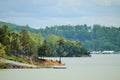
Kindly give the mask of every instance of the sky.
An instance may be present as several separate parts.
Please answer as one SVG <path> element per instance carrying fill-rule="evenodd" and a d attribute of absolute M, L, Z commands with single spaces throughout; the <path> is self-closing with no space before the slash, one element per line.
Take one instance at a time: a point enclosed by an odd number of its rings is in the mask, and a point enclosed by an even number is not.
<path fill-rule="evenodd" d="M 31 27 L 35 28 L 39 28 L 48 26 L 61 25 L 65 25 L 69 24 L 73 25 L 84 24 L 90 25 L 99 24 L 107 26 L 113 26 L 120 27 L 120 0 L 0 0 L 0 21 L 10 22 L 13 23 L 21 25 L 28 25 Z"/>

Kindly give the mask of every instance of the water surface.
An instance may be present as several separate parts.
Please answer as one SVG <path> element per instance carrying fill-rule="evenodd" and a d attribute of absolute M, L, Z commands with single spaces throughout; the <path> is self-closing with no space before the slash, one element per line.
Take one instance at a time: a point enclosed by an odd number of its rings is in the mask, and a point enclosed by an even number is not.
<path fill-rule="evenodd" d="M 92 57 L 72 58 L 71 57 L 67 58 L 62 58 L 62 62 L 66 64 L 67 69 L 55 69 L 49 68 L 45 69 L 47 68 L 39 69 L 8 69 L 0 70 L 0 80 L 120 80 L 120 54 L 101 54 L 97 55 L 92 55 Z M 58 59 L 56 58 L 55 58 L 53 59 Z"/>

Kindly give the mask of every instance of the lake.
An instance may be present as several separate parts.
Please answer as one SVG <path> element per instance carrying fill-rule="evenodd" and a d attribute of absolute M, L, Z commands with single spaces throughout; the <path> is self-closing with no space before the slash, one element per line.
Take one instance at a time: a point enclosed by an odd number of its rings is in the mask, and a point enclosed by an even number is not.
<path fill-rule="evenodd" d="M 62 62 L 66 64 L 64 65 L 68 68 L 66 69 L 56 69 L 50 68 L 34 69 L 4 69 L 0 70 L 0 80 L 120 80 L 120 54 L 93 54 L 92 57 L 84 57 L 70 58 L 72 57 L 66 58 L 62 58 Z M 59 58 L 55 58 L 53 59 L 57 59 Z"/>

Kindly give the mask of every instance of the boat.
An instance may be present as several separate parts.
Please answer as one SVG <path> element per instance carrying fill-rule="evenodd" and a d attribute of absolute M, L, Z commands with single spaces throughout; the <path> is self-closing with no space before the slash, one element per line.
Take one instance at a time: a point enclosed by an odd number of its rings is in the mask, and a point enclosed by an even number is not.
<path fill-rule="evenodd" d="M 62 66 L 53 66 L 53 69 L 66 69 L 68 67 Z"/>

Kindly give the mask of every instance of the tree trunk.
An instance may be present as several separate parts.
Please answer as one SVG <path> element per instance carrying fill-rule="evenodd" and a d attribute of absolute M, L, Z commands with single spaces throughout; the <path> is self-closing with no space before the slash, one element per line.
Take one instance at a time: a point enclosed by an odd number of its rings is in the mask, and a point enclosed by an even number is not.
<path fill-rule="evenodd" d="M 29 57 L 31 65 L 32 63 L 33 65 L 32 57 Z"/>
<path fill-rule="evenodd" d="M 61 65 L 61 57 L 60 55 L 59 62 Z"/>

